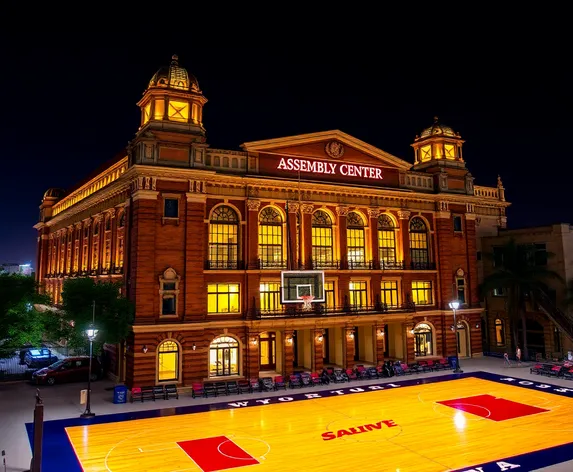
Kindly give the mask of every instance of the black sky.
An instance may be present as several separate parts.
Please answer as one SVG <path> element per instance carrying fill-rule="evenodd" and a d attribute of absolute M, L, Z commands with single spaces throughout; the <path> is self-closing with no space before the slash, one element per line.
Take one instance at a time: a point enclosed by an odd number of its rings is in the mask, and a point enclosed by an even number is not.
<path fill-rule="evenodd" d="M 464 138 L 464 157 L 477 185 L 494 186 L 499 172 L 512 205 L 508 212 L 509 227 L 572 222 L 570 203 L 573 117 L 573 97 L 568 48 L 560 39 L 531 37 L 500 44 L 421 44 L 409 51 L 370 42 L 312 42 L 278 48 L 263 40 L 246 46 L 229 41 L 219 47 L 216 42 L 165 41 L 143 47 L 74 42 L 22 44 L 16 42 L 0 51 L 6 72 L 0 76 L 2 95 L 0 170 L 0 210 L 4 227 L 0 233 L 0 262 L 34 262 L 38 206 L 45 190 L 50 187 L 68 188 L 124 148 L 139 126 L 139 109 L 135 106 L 153 73 L 176 53 L 182 65 L 197 77 L 208 102 L 204 109 L 204 122 L 210 147 L 238 150 L 242 142 L 334 129 L 341 130 L 410 162 L 414 161 L 410 145 L 423 128 L 431 125 L 435 114 Z"/>

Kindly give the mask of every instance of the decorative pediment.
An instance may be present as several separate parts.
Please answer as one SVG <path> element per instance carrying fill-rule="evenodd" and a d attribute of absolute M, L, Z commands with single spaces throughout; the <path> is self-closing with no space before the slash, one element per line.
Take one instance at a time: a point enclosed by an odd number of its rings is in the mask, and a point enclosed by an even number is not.
<path fill-rule="evenodd" d="M 248 152 L 259 153 L 264 160 L 264 154 L 275 155 L 279 154 L 284 156 L 323 160 L 331 162 L 348 162 L 361 165 L 407 170 L 411 168 L 412 164 L 377 148 L 339 130 L 327 131 L 244 143 L 241 147 Z"/>

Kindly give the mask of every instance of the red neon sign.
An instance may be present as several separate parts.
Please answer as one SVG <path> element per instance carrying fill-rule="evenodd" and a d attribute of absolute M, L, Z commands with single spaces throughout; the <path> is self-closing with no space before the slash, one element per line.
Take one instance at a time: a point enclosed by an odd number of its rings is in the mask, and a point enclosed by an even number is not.
<path fill-rule="evenodd" d="M 303 159 L 291 158 L 281 158 L 279 163 L 276 169 L 322 174 L 327 174 L 366 178 L 368 179 L 383 180 L 382 169 L 376 167 L 344 163 L 344 164 Z"/>

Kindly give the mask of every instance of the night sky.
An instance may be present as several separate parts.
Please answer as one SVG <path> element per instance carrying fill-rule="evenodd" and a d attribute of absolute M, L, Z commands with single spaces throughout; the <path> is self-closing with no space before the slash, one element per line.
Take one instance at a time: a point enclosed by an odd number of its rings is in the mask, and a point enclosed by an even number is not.
<path fill-rule="evenodd" d="M 3 220 L 0 235 L 0 262 L 35 262 L 37 209 L 46 188 L 71 186 L 122 150 L 138 129 L 140 113 L 136 104 L 156 70 L 178 53 L 181 65 L 196 76 L 208 102 L 203 110 L 208 143 L 214 148 L 239 150 L 242 142 L 338 129 L 413 163 L 412 140 L 438 116 L 441 122 L 460 132 L 465 142 L 464 157 L 477 185 L 494 186 L 500 173 L 511 205 L 508 211 L 508 227 L 517 227 L 573 221 L 569 194 L 573 185 L 572 171 L 573 83 L 568 64 L 570 54 L 560 56 L 557 49 L 565 46 L 559 39 L 550 40 L 541 48 L 537 38 L 519 40 L 505 46 L 481 44 L 475 47 L 420 44 L 409 52 L 371 42 L 356 44 L 326 41 L 281 47 L 229 44 L 219 47 L 207 42 L 158 41 L 155 46 L 122 47 L 118 44 L 96 48 L 85 44 L 52 44 L 42 41 L 2 50 L 2 96 L 0 168 L 0 212 Z"/>

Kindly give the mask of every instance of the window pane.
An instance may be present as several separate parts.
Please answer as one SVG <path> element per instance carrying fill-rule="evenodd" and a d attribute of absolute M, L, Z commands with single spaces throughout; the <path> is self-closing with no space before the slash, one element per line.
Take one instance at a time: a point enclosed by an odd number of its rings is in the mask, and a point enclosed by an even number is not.
<path fill-rule="evenodd" d="M 159 358 L 158 379 L 159 381 L 176 380 L 178 379 L 178 352 L 159 352 Z"/>
<path fill-rule="evenodd" d="M 176 218 L 179 216 L 178 213 L 178 203 L 179 203 L 178 199 L 169 199 L 169 198 L 164 200 L 164 217 L 171 218 Z"/>

